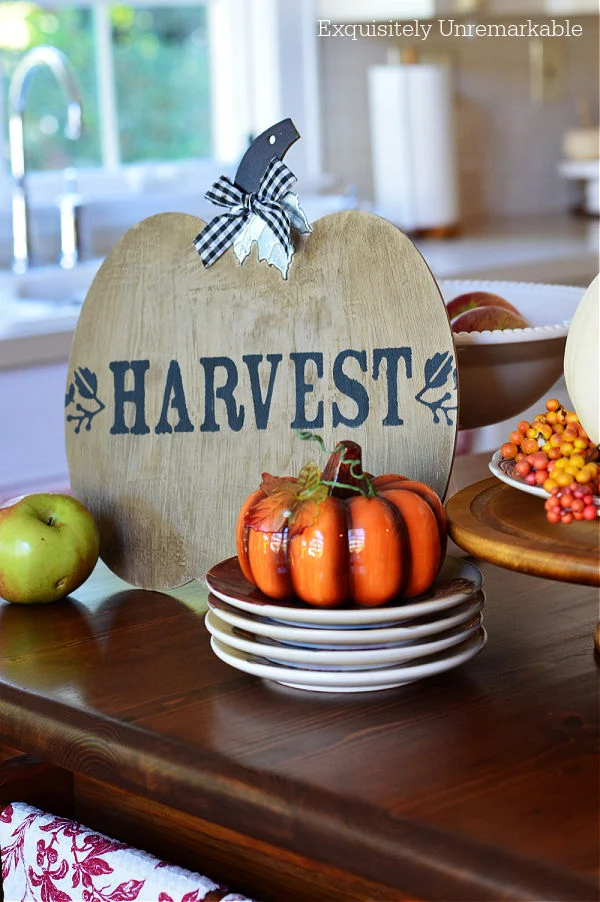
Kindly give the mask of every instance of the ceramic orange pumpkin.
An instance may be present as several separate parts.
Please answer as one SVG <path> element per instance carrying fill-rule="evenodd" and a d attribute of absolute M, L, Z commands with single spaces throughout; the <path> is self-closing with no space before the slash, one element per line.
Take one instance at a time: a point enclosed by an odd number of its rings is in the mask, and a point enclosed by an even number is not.
<path fill-rule="evenodd" d="M 361 448 L 355 442 L 341 442 L 331 456 L 322 474 L 314 464 L 307 464 L 297 477 L 275 477 L 265 473 L 261 487 L 246 499 L 238 516 L 236 538 L 238 559 L 244 576 L 267 596 L 278 599 L 298 597 L 312 606 L 334 607 L 348 601 L 363 606 L 379 606 L 398 596 L 409 598 L 422 594 L 432 585 L 444 559 L 446 546 L 446 524 L 444 508 L 437 494 L 427 485 L 396 474 L 373 477 L 361 471 Z"/>

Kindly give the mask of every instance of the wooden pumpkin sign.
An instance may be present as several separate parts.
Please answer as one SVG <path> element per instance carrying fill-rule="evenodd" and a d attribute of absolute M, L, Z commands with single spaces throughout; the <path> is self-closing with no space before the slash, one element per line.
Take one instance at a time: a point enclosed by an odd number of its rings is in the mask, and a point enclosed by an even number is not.
<path fill-rule="evenodd" d="M 400 473 L 429 484 L 443 497 L 448 483 L 456 439 L 457 397 L 454 345 L 443 299 L 432 275 L 413 243 L 388 221 L 361 211 L 343 211 L 318 219 L 309 235 L 296 238 L 295 253 L 286 280 L 277 269 L 251 254 L 240 266 L 231 248 L 205 269 L 192 242 L 206 223 L 186 214 L 162 214 L 148 218 L 125 234 L 102 264 L 86 298 L 72 344 L 66 402 L 66 441 L 72 492 L 92 510 L 101 531 L 101 557 L 116 574 L 138 586 L 161 590 L 203 576 L 217 561 L 235 554 L 235 524 L 240 507 L 263 473 L 295 472 L 309 459 L 326 464 L 316 444 L 299 441 L 298 430 L 318 432 L 329 449 L 344 438 L 360 443 L 366 470 L 377 473 Z"/>

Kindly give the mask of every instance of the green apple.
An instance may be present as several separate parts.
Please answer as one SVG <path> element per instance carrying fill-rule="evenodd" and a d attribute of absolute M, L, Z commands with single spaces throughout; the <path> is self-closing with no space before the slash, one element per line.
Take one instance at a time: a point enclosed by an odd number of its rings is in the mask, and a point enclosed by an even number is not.
<path fill-rule="evenodd" d="M 89 577 L 97 561 L 99 553 L 99 532 L 91 513 L 78 501 L 71 496 L 57 493 L 40 493 L 24 496 L 9 506 L 0 509 L 0 596 L 7 601 L 26 604 L 56 601 L 70 594 Z"/>

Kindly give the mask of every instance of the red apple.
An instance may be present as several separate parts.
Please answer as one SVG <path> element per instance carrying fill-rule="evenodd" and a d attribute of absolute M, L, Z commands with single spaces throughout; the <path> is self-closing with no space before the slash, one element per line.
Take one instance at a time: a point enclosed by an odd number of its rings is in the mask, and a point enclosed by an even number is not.
<path fill-rule="evenodd" d="M 502 330 L 508 330 L 528 327 L 528 322 L 519 314 L 498 306 L 485 306 L 468 310 L 455 318 L 451 323 L 453 333 L 466 332 L 476 332 Z"/>
<path fill-rule="evenodd" d="M 450 320 L 471 309 L 487 306 L 501 307 L 514 313 L 520 316 L 520 312 L 508 301 L 500 296 L 489 292 L 481 291 L 473 291 L 459 295 L 447 303 L 447 310 Z"/>
<path fill-rule="evenodd" d="M 78 501 L 70 496 L 57 493 L 39 493 L 23 497 L 10 506 L 0 509 L 0 596 L 8 601 L 26 604 L 55 601 L 70 594 L 89 577 L 97 561 L 99 553 L 99 532 L 91 513 Z"/>

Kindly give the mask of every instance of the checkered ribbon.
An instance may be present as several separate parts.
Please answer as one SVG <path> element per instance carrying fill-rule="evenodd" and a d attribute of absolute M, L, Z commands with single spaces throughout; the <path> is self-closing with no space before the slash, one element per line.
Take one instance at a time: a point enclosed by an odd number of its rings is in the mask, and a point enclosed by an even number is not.
<path fill-rule="evenodd" d="M 232 243 L 245 226 L 247 221 L 252 214 L 258 215 L 271 229 L 288 254 L 292 254 L 293 248 L 290 235 L 290 217 L 281 204 L 282 198 L 289 193 L 296 180 L 294 175 L 282 161 L 274 157 L 269 164 L 261 182 L 259 189 L 256 193 L 245 193 L 227 177 L 221 175 L 204 196 L 215 205 L 229 208 L 227 212 L 214 218 L 194 239 L 194 244 L 206 268 L 210 266 Z"/>

